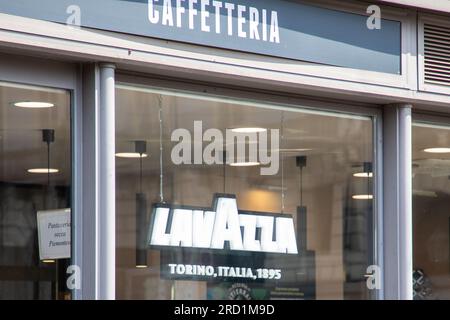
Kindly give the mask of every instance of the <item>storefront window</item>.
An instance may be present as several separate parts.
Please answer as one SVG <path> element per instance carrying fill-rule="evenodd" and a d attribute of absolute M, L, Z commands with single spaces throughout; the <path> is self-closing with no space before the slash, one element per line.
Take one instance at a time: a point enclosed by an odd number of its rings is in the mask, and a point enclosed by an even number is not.
<path fill-rule="evenodd" d="M 70 259 L 71 158 L 70 111 L 70 95 L 67 91 L 31 87 L 8 83 L 0 83 L 0 272 L 0 299 L 69 299 L 70 295 L 66 288 L 65 271 Z"/>
<path fill-rule="evenodd" d="M 366 285 L 366 268 L 374 263 L 373 124 L 372 117 L 323 112 L 305 108 L 292 108 L 175 92 L 155 90 L 119 84 L 116 91 L 117 256 L 116 295 L 118 299 L 369 299 L 373 297 Z"/>
<path fill-rule="evenodd" d="M 450 299 L 450 266 L 449 255 L 450 209 L 450 125 L 446 126 L 432 125 L 424 123 L 416 123 L 413 127 L 413 233 L 414 299 L 421 300 Z"/>

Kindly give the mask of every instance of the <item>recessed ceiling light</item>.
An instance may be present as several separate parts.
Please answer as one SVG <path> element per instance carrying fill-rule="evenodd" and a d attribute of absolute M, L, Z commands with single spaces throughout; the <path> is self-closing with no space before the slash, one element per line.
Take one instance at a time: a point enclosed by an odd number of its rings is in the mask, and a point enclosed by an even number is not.
<path fill-rule="evenodd" d="M 359 194 L 361 195 L 354 195 L 353 194 L 352 199 L 357 200 L 371 200 L 373 199 L 373 195 L 363 194 Z"/>
<path fill-rule="evenodd" d="M 231 129 L 232 132 L 237 133 L 256 133 L 265 132 L 268 130 L 264 128 L 252 127 L 248 127 L 246 128 L 237 128 Z"/>
<path fill-rule="evenodd" d="M 148 266 L 146 265 L 136 265 L 136 268 L 141 269 L 148 268 Z"/>
<path fill-rule="evenodd" d="M 44 263 L 55 263 L 55 260 L 51 259 L 45 259 L 41 261 Z"/>
<path fill-rule="evenodd" d="M 51 169 L 45 168 L 34 168 L 32 169 L 28 169 L 27 172 L 31 173 L 40 174 L 57 173 L 59 172 L 59 169 L 49 168 Z"/>
<path fill-rule="evenodd" d="M 255 185 L 255 187 L 268 190 L 271 191 L 287 191 L 288 189 L 287 187 L 283 187 L 274 185 Z"/>
<path fill-rule="evenodd" d="M 23 102 L 18 102 L 14 103 L 14 106 L 24 108 L 49 108 L 54 107 L 54 104 L 52 103 L 45 102 L 27 101 L 21 101 Z"/>
<path fill-rule="evenodd" d="M 371 172 L 357 172 L 359 173 L 354 173 L 353 175 L 354 177 L 365 178 L 371 178 L 373 177 L 373 173 Z"/>
<path fill-rule="evenodd" d="M 438 148 L 428 148 L 423 150 L 424 152 L 431 153 L 450 153 L 450 148 L 445 147 L 442 147 Z"/>
<path fill-rule="evenodd" d="M 121 153 L 116 153 L 116 157 L 123 158 L 145 158 L 149 156 L 145 153 L 142 154 L 134 152 L 125 152 Z"/>
<path fill-rule="evenodd" d="M 292 149 L 279 149 L 279 152 L 284 153 L 293 153 L 304 152 L 311 151 L 314 149 L 306 148 L 294 148 Z"/>
<path fill-rule="evenodd" d="M 261 164 L 258 162 L 234 162 L 236 163 L 231 163 L 228 165 L 235 167 L 247 167 L 254 166 L 258 166 Z"/>
<path fill-rule="evenodd" d="M 415 196 L 419 196 L 428 197 L 436 198 L 438 197 L 437 193 L 433 191 L 419 190 L 414 189 L 413 191 L 413 195 Z"/>

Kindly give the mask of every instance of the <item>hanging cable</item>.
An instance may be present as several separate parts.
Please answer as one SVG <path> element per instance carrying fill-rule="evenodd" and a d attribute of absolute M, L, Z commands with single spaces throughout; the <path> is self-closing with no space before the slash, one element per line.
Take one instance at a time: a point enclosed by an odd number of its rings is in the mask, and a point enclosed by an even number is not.
<path fill-rule="evenodd" d="M 226 174 L 227 156 L 226 143 L 226 139 L 224 138 L 222 142 L 223 149 L 222 152 L 223 171 L 223 193 L 226 194 Z M 227 129 L 225 129 L 225 133 L 224 136 L 225 138 L 226 134 Z"/>
<path fill-rule="evenodd" d="M 163 124 L 162 105 L 162 95 L 158 95 L 159 111 L 159 131 L 160 137 L 159 141 L 160 157 L 160 195 L 159 195 L 161 204 L 162 203 L 164 203 L 163 184 Z"/>

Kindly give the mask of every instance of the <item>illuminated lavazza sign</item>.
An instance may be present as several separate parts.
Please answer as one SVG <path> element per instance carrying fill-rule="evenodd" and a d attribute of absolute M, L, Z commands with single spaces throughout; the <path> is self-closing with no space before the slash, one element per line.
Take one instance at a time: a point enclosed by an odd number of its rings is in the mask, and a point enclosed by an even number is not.
<path fill-rule="evenodd" d="M 237 207 L 237 202 L 235 196 L 223 195 L 216 195 L 212 209 L 205 209 L 181 207 L 173 207 L 161 204 L 154 207 L 149 236 L 149 245 L 156 247 L 173 247 L 254 252 L 265 253 L 292 254 L 298 254 L 297 244 L 293 220 L 292 216 L 239 211 Z"/>

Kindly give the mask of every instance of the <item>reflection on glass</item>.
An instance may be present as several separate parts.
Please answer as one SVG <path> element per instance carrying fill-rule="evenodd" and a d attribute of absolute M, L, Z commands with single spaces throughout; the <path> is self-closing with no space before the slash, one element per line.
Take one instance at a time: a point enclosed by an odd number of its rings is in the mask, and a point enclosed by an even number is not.
<path fill-rule="evenodd" d="M 265 105 L 167 92 L 161 94 L 148 89 L 119 86 L 116 93 L 117 251 L 117 299 L 368 299 L 372 297 L 366 286 L 365 269 L 373 263 L 373 169 L 373 127 L 371 118 Z M 145 157 L 120 157 L 120 154 L 137 154 L 135 141 L 146 141 Z M 141 258 L 142 230 L 158 244 L 148 247 L 150 239 L 146 239 L 146 259 Z M 226 139 L 227 134 L 250 135 L 244 141 Z M 217 147 L 211 156 L 214 161 L 204 156 L 211 144 Z M 191 157 L 180 151 L 180 141 L 189 141 L 186 149 Z M 220 224 L 220 216 L 229 217 L 226 224 Z M 247 277 L 248 267 L 256 278 Z M 185 155 L 184 162 L 177 158 L 180 154 Z M 354 199 L 354 195 L 364 195 L 363 199 Z M 146 210 L 146 217 L 142 219 L 142 210 Z M 255 157 L 251 150 L 259 151 Z M 218 207 L 211 205 L 216 199 Z M 216 240 L 222 236 L 229 240 Z M 294 246 L 298 253 L 292 254 Z M 353 176 L 362 172 L 362 177 Z M 212 273 L 208 276 L 210 265 Z"/>
<path fill-rule="evenodd" d="M 70 208 L 71 169 L 70 164 L 70 97 L 66 91 L 30 87 L 14 84 L 0 83 L 0 260 L 0 299 L 66 299 L 71 298 L 65 283 L 65 269 L 69 263 L 69 259 L 41 259 L 39 251 L 37 219 L 37 211 Z"/>
<path fill-rule="evenodd" d="M 450 126 L 441 126 L 422 123 L 416 123 L 413 127 L 413 243 L 414 257 L 413 261 L 414 269 L 414 298 L 419 300 L 450 299 L 450 266 L 449 255 L 450 209 Z"/>

